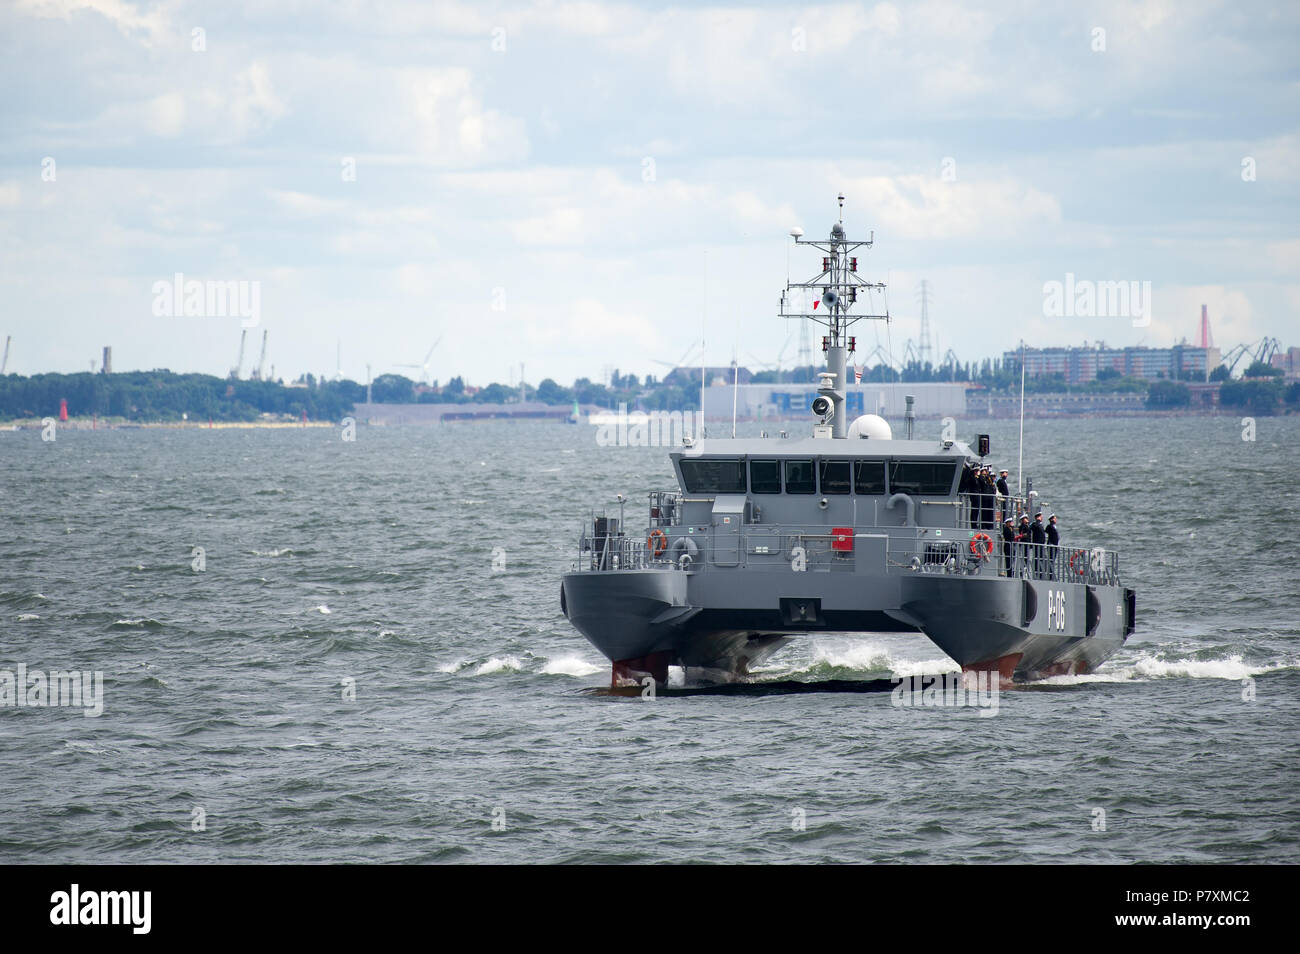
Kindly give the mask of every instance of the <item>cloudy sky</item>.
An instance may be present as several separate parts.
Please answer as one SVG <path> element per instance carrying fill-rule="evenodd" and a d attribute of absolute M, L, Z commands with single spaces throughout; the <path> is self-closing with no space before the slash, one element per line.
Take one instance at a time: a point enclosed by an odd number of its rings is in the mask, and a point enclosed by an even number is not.
<path fill-rule="evenodd" d="M 660 374 L 704 334 L 709 363 L 794 361 L 799 334 L 774 313 L 787 270 L 791 226 L 825 234 L 842 190 L 849 235 L 876 232 L 864 269 L 889 285 L 890 331 L 858 326 L 859 341 L 888 343 L 897 354 L 919 330 L 918 283 L 928 280 L 939 347 L 970 361 L 1028 342 L 1167 345 L 1196 335 L 1201 302 L 1209 306 L 1216 343 L 1227 346 L 1269 335 L 1300 346 L 1300 7 L 1290 3 L 1140 2 L 673 5 L 618 3 L 390 2 L 11 0 L 0 9 L 0 335 L 13 335 L 10 372 L 83 371 L 111 344 L 115 370 L 161 367 L 225 374 L 236 360 L 241 319 L 155 315 L 155 283 L 174 279 L 260 283 L 260 325 L 249 330 L 248 370 L 265 328 L 277 376 L 334 372 L 340 341 L 342 373 L 358 380 L 421 361 L 437 339 L 430 377 L 495 380 L 596 377 L 606 368 Z M 1151 282 L 1151 325 L 1116 317 L 1045 317 L 1043 284 L 1075 280 Z M 815 258 L 793 253 L 794 275 L 818 271 Z"/>

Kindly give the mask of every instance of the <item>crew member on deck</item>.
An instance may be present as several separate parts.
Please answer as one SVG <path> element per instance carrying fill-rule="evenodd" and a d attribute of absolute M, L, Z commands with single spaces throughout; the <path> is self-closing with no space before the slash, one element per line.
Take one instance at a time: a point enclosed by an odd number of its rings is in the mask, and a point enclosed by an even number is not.
<path fill-rule="evenodd" d="M 978 527 L 979 519 L 979 513 L 977 505 L 978 498 L 974 496 L 976 484 L 975 473 L 969 464 L 963 464 L 962 473 L 958 489 L 959 493 L 967 503 L 971 527 Z"/>
<path fill-rule="evenodd" d="M 1022 512 L 1016 536 L 1017 550 L 1016 571 L 1019 576 L 1027 573 L 1031 533 L 1030 522 L 1028 514 Z"/>
<path fill-rule="evenodd" d="M 999 516 L 1011 516 L 1010 494 L 1008 480 L 1008 471 L 1004 469 L 1000 473 L 995 485 L 999 494 L 1002 499 L 999 501 L 998 512 Z"/>
<path fill-rule="evenodd" d="M 1008 577 L 1012 576 L 1012 556 L 1015 542 L 1017 537 L 1014 529 L 1012 517 L 1007 516 L 1003 522 L 1001 533 L 1003 545 L 1003 553 L 1004 575 Z"/>
<path fill-rule="evenodd" d="M 996 529 L 996 489 L 989 466 L 983 466 L 981 473 L 981 481 L 983 488 L 982 524 L 984 529 L 991 531 Z"/>
<path fill-rule="evenodd" d="M 1057 515 L 1053 512 L 1048 519 L 1048 524 L 1045 529 L 1046 540 L 1048 547 L 1050 578 L 1056 580 L 1055 568 L 1059 552 L 1060 536 L 1057 524 Z"/>
<path fill-rule="evenodd" d="M 1042 512 L 1038 511 L 1035 515 L 1035 520 L 1031 527 L 1031 535 L 1034 564 L 1034 578 L 1042 578 L 1045 574 L 1045 549 L 1046 537 Z"/>

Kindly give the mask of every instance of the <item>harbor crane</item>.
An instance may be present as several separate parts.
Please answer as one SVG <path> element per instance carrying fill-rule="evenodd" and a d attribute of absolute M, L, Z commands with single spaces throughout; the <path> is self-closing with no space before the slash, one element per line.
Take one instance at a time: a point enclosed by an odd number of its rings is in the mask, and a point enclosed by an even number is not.
<path fill-rule="evenodd" d="M 247 329 L 242 329 L 239 351 L 236 365 L 230 370 L 229 377 L 232 380 L 238 380 L 240 376 L 244 354 L 246 341 Z"/>
<path fill-rule="evenodd" d="M 260 381 L 265 379 L 265 365 L 267 345 L 268 330 L 264 328 L 259 359 L 257 365 L 250 372 L 250 379 Z"/>
<path fill-rule="evenodd" d="M 1249 344 L 1241 344 L 1228 351 L 1223 357 L 1221 363 L 1228 368 L 1230 376 L 1235 370 L 1235 368 L 1244 356 L 1250 355 L 1253 362 L 1268 364 L 1272 356 L 1278 353 L 1282 350 L 1281 342 L 1276 338 L 1266 337 Z"/>

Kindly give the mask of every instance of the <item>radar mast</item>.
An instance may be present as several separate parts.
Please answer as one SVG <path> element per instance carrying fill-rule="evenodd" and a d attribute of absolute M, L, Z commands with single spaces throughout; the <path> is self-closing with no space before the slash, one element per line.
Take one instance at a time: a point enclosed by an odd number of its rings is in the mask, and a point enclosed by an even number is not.
<path fill-rule="evenodd" d="M 845 438 L 848 424 L 845 411 L 847 380 L 847 355 L 856 349 L 856 339 L 846 334 L 854 322 L 865 319 L 890 321 L 887 306 L 883 313 L 851 314 L 861 295 L 870 308 L 874 291 L 884 292 L 885 284 L 869 282 L 859 276 L 856 250 L 873 248 L 874 229 L 865 241 L 850 240 L 846 235 L 843 224 L 844 193 L 839 193 L 839 219 L 831 228 L 829 240 L 803 239 L 801 229 L 790 230 L 795 244 L 811 246 L 823 252 L 821 272 L 805 282 L 788 282 L 780 301 L 780 317 L 810 320 L 827 328 L 822 340 L 827 370 L 820 375 L 823 382 L 817 393 L 828 402 L 815 408 L 825 426 L 829 423 L 831 437 Z"/>

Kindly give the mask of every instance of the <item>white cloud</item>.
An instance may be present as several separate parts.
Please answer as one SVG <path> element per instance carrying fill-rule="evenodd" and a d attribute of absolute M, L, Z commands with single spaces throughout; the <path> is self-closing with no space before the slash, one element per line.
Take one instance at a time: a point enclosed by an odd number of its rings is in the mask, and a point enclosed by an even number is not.
<path fill-rule="evenodd" d="M 144 122 L 149 132 L 156 136 L 170 138 L 180 135 L 184 127 L 186 110 L 184 97 L 180 93 L 172 92 L 154 98 L 146 105 Z"/>
<path fill-rule="evenodd" d="M 399 130 L 409 130 L 410 143 L 423 158 L 439 164 L 461 165 L 483 162 L 517 161 L 527 155 L 529 148 L 523 122 L 498 111 L 486 108 L 474 92 L 471 72 L 461 68 L 421 68 L 400 70 L 394 77 L 400 104 L 396 115 L 383 111 Z M 400 146 L 391 132 L 387 138 L 394 147 Z"/>
<path fill-rule="evenodd" d="M 140 40 L 145 47 L 153 46 L 161 38 L 172 33 L 169 16 L 170 10 L 167 4 L 156 5 L 147 13 L 142 13 L 136 5 L 119 0 L 17 0 L 18 11 L 32 17 L 44 19 L 55 18 L 70 21 L 76 16 L 88 11 L 99 15 L 111 22 L 124 37 Z"/>
<path fill-rule="evenodd" d="M 320 217 L 343 214 L 348 208 L 347 202 L 340 199 L 329 199 L 296 191 L 278 190 L 269 190 L 267 195 L 278 208 L 294 216 L 309 217 Z"/>
<path fill-rule="evenodd" d="M 226 106 L 234 123 L 233 137 L 238 140 L 264 128 L 287 113 L 287 106 L 275 95 L 267 66 L 260 62 L 254 62 L 235 77 L 234 91 Z"/>
<path fill-rule="evenodd" d="M 1280 274 L 1290 277 L 1300 275 L 1300 239 L 1293 239 L 1284 241 L 1268 243 L 1264 248 L 1265 254 Z"/>
<path fill-rule="evenodd" d="M 579 209 L 567 206 L 548 211 L 544 215 L 528 218 L 511 224 L 511 231 L 516 241 L 525 245 L 564 245 L 582 243 L 585 233 L 583 212 Z"/>
<path fill-rule="evenodd" d="M 1060 224 L 1061 210 L 1058 199 L 1029 185 L 1009 179 L 943 181 L 935 176 L 899 175 L 852 178 L 846 180 L 846 187 L 869 211 L 871 221 L 877 221 L 895 235 L 904 238 L 937 240 L 979 236 L 1006 238 Z"/>
<path fill-rule="evenodd" d="M 596 354 L 605 349 L 614 353 L 622 354 L 655 346 L 661 343 L 661 337 L 652 323 L 640 314 L 613 310 L 602 301 L 589 298 L 578 298 L 573 302 L 566 321 L 555 331 L 544 330 L 544 326 L 533 325 L 533 338 L 558 338 L 560 344 L 568 344 Z"/>
<path fill-rule="evenodd" d="M 1144 331 L 1147 344 L 1166 345 L 1185 338 L 1193 342 L 1199 328 L 1201 304 L 1207 305 L 1212 334 L 1216 345 L 1225 350 L 1238 343 L 1254 341 L 1263 336 L 1263 331 L 1258 325 L 1252 300 L 1245 290 L 1218 285 L 1163 286 L 1153 289 L 1153 311 L 1151 327 Z"/>

